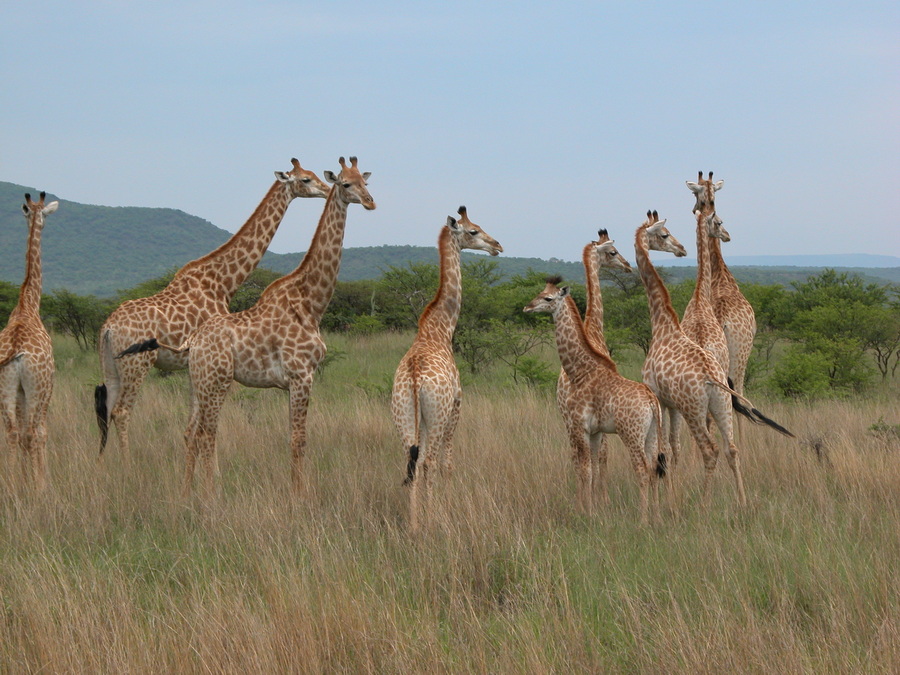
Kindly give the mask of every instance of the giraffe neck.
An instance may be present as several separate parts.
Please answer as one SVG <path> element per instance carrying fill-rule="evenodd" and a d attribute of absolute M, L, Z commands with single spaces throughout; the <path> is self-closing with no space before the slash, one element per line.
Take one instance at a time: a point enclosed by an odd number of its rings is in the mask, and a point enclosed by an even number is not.
<path fill-rule="evenodd" d="M 609 357 L 598 351 L 592 346 L 587 337 L 576 305 L 571 296 L 567 296 L 562 302 L 558 304 L 553 314 L 555 325 L 555 335 L 561 364 L 570 380 L 577 382 L 595 372 L 599 365 L 615 371 L 616 367 Z"/>
<path fill-rule="evenodd" d="M 704 301 L 708 303 L 711 302 L 711 273 L 710 258 L 711 238 L 707 231 L 706 220 L 711 211 L 708 207 L 700 210 L 697 220 L 696 238 L 697 252 L 697 273 L 696 284 L 693 295 L 694 302 Z"/>
<path fill-rule="evenodd" d="M 275 284 L 277 288 L 285 289 L 293 305 L 301 304 L 305 315 L 318 323 L 330 303 L 336 284 L 341 260 L 348 205 L 344 197 L 338 195 L 340 188 L 335 185 L 331 189 L 310 246 L 298 267 Z"/>
<path fill-rule="evenodd" d="M 636 231 L 635 246 L 636 261 L 641 279 L 645 287 L 647 293 L 653 337 L 680 330 L 680 324 L 677 316 L 672 306 L 669 294 L 661 278 L 649 258 L 648 247 L 648 236 L 646 232 L 646 226 L 642 226 Z"/>
<path fill-rule="evenodd" d="M 293 198 L 288 184 L 276 181 L 243 226 L 223 244 L 208 254 L 186 265 L 178 273 L 173 281 L 189 277 L 206 276 L 204 286 L 227 303 L 260 262 L 275 234 Z"/>
<path fill-rule="evenodd" d="M 20 296 L 16 308 L 21 312 L 39 313 L 42 288 L 41 242 L 43 223 L 37 220 L 43 216 L 33 214 L 29 221 L 29 236 L 27 246 L 25 276 L 20 291 Z"/>
<path fill-rule="evenodd" d="M 717 238 L 713 238 L 710 242 L 710 249 L 709 254 L 710 262 L 711 280 L 718 292 L 728 289 L 734 289 L 739 291 L 737 283 L 730 271 L 725 263 L 721 250 L 721 241 Z"/>
<path fill-rule="evenodd" d="M 584 328 L 587 339 L 595 348 L 604 353 L 609 353 L 604 334 L 604 311 L 599 278 L 599 263 L 594 244 L 588 244 L 583 250 L 583 262 L 586 273 L 586 280 L 587 302 L 584 320 Z"/>
<path fill-rule="evenodd" d="M 460 312 L 462 297 L 461 280 L 460 247 L 446 225 L 439 235 L 438 246 L 440 262 L 440 281 L 436 295 L 423 312 L 418 322 L 418 334 L 426 339 L 439 341 L 449 345 L 452 340 Z"/>

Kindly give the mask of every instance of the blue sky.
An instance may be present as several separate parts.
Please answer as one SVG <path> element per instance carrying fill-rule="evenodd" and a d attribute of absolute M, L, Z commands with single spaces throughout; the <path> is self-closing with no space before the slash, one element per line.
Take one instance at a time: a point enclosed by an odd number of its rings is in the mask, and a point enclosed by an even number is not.
<path fill-rule="evenodd" d="M 606 227 L 630 259 L 633 233 L 648 208 L 657 209 L 689 251 L 694 248 L 692 197 L 684 184 L 703 169 L 726 181 L 716 206 L 732 236 L 725 254 L 900 253 L 900 2 L 566 2 L 546 3 L 318 2 L 35 2 L 4 5 L 0 27 L 0 79 L 4 102 L 0 132 L 0 179 L 42 189 L 74 201 L 105 205 L 179 208 L 233 232 L 246 220 L 273 181 L 273 171 L 289 169 L 291 156 L 321 175 L 342 156 L 357 155 L 379 209 L 350 211 L 345 245 L 433 244 L 446 217 L 465 203 L 471 218 L 500 241 L 509 255 L 575 260 L 599 227 Z M 306 250 L 323 202 L 303 200 L 293 203 L 271 248 L 279 253 Z"/>

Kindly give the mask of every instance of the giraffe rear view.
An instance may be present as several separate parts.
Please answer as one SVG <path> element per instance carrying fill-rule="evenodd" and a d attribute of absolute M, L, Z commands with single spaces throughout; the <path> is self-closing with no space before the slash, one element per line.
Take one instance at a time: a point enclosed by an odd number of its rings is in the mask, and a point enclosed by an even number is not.
<path fill-rule="evenodd" d="M 41 238 L 46 216 L 56 211 L 58 207 L 57 200 L 45 205 L 45 193 L 41 191 L 39 202 L 32 201 L 30 193 L 25 195 L 25 203 L 22 208 L 29 228 L 25 275 L 16 307 L 11 312 L 7 326 L 0 332 L 0 408 L 10 453 L 20 449 L 25 482 L 39 490 L 45 489 L 47 480 L 46 444 L 47 440 L 47 412 L 52 393 L 55 368 L 51 340 L 40 318 L 40 305 L 42 285 Z"/>
<path fill-rule="evenodd" d="M 458 209 L 459 221 L 449 216 L 439 235 L 440 283 L 435 297 L 422 313 L 418 323 L 418 331 L 412 345 L 401 361 L 395 373 L 391 401 L 391 412 L 407 455 L 407 475 L 405 481 L 410 491 L 410 529 L 416 531 L 419 526 L 419 511 L 424 510 L 426 518 L 431 514 L 428 505 L 432 484 L 433 462 L 439 458 L 446 473 L 452 472 L 452 441 L 458 421 L 461 398 L 459 375 L 452 351 L 452 342 L 462 302 L 460 251 L 466 249 L 486 251 L 494 257 L 503 251 L 502 246 L 479 226 L 469 220 L 465 206 Z M 418 496 L 420 483 L 424 483 L 424 497 L 420 505 Z"/>

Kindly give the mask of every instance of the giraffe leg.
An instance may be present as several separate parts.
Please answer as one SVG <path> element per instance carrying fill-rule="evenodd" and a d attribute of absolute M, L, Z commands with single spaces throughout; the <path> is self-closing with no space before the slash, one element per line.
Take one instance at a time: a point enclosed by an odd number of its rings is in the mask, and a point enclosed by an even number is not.
<path fill-rule="evenodd" d="M 734 441 L 733 432 L 733 415 L 730 404 L 730 397 L 721 396 L 720 402 L 713 414 L 715 418 L 726 449 L 726 457 L 734 477 L 739 506 L 746 506 L 747 502 L 742 475 L 739 451 Z"/>
<path fill-rule="evenodd" d="M 307 433 L 306 428 L 309 398 L 312 381 L 312 374 L 292 379 L 289 389 L 290 399 L 291 434 L 291 467 L 292 483 L 294 494 L 298 496 L 302 494 L 304 485 L 303 463 L 307 441 Z"/>
<path fill-rule="evenodd" d="M 609 504 L 609 498 L 607 481 L 608 439 L 605 434 L 601 433 L 591 437 L 590 441 L 591 451 L 591 462 L 592 466 L 591 475 L 591 497 L 595 505 L 600 504 Z"/>
<path fill-rule="evenodd" d="M 16 461 L 19 453 L 20 444 L 19 433 L 19 424 L 16 414 L 16 408 L 14 399 L 10 402 L 5 402 L 0 409 L 0 415 L 2 418 L 7 440 L 7 451 L 4 455 L 4 468 L 9 467 Z M 10 471 L 4 471 L 2 475 L 7 476 Z"/>
<path fill-rule="evenodd" d="M 424 490 L 424 484 L 430 464 L 427 460 L 431 443 L 429 439 L 429 429 L 423 424 L 419 427 L 420 439 L 418 449 L 418 461 L 416 469 L 409 482 L 409 527 L 411 532 L 416 533 L 420 530 L 420 517 L 423 507 L 422 501 L 426 502 L 427 509 L 427 493 L 424 500 L 420 500 L 420 490 Z"/>
<path fill-rule="evenodd" d="M 140 389 L 147 375 L 155 362 L 156 352 L 146 352 L 117 360 L 118 373 L 117 377 L 118 387 L 110 384 L 108 392 L 109 399 L 114 399 L 109 414 L 109 418 L 113 423 L 117 432 L 121 451 L 126 455 L 130 452 L 129 426 L 132 409 L 137 400 Z"/>
<path fill-rule="evenodd" d="M 591 475 L 591 456 L 590 447 L 586 432 L 575 423 L 572 423 L 569 430 L 570 441 L 573 448 L 573 458 L 576 474 L 576 499 L 579 511 L 587 515 L 592 515 L 592 503 L 590 491 Z"/>
<path fill-rule="evenodd" d="M 440 442 L 441 448 L 441 464 L 440 471 L 442 476 L 446 476 L 448 479 L 452 477 L 453 471 L 452 455 L 453 453 L 453 440 L 458 423 L 460 414 L 461 400 L 461 392 L 458 392 L 452 402 L 449 417 L 443 431 Z"/>
<path fill-rule="evenodd" d="M 651 479 L 651 472 L 646 453 L 647 447 L 646 440 L 647 434 L 642 438 L 640 434 L 632 433 L 627 433 L 620 436 L 627 447 L 638 482 L 640 504 L 639 509 L 640 521 L 643 526 L 649 523 L 649 491 Z"/>
<path fill-rule="evenodd" d="M 706 421 L 705 416 L 687 416 L 686 420 L 690 431 L 702 455 L 705 469 L 701 500 L 704 507 L 708 505 L 710 489 L 718 458 L 718 449 L 713 441 L 706 428 Z"/>

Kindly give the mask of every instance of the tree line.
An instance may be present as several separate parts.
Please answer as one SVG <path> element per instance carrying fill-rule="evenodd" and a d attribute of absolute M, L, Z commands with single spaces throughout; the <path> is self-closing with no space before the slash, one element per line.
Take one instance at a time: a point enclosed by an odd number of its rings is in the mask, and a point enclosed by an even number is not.
<path fill-rule="evenodd" d="M 748 386 L 763 387 L 783 397 L 812 398 L 857 394 L 896 375 L 900 361 L 900 285 L 868 283 L 857 275 L 829 270 L 786 286 L 742 283 L 742 290 L 756 312 L 758 329 L 747 377 Z M 508 367 L 514 381 L 534 386 L 552 386 L 559 370 L 536 356 L 536 347 L 553 343 L 553 333 L 547 317 L 523 314 L 522 308 L 544 285 L 544 274 L 532 271 L 505 279 L 494 260 L 479 259 L 463 262 L 463 303 L 453 345 L 463 368 L 472 374 L 498 364 Z M 360 335 L 415 329 L 420 315 L 437 290 L 439 274 L 438 264 L 414 262 L 388 267 L 377 280 L 338 282 L 333 299 L 321 323 L 322 330 Z M 78 295 L 61 288 L 43 296 L 42 315 L 49 329 L 73 337 L 83 350 L 95 349 L 100 329 L 107 316 L 124 300 L 149 296 L 163 289 L 177 270 L 142 283 L 110 299 Z M 650 344 L 651 332 L 646 296 L 638 275 L 602 269 L 605 334 L 613 356 L 633 349 L 646 354 Z M 233 297 L 230 309 L 236 312 L 251 307 L 265 288 L 281 274 L 258 267 Z M 5 324 L 18 298 L 19 287 L 0 280 L 0 319 Z M 694 289 L 693 279 L 667 285 L 677 312 L 682 313 Z M 567 280 L 580 309 L 584 311 L 585 295 L 583 282 Z"/>

